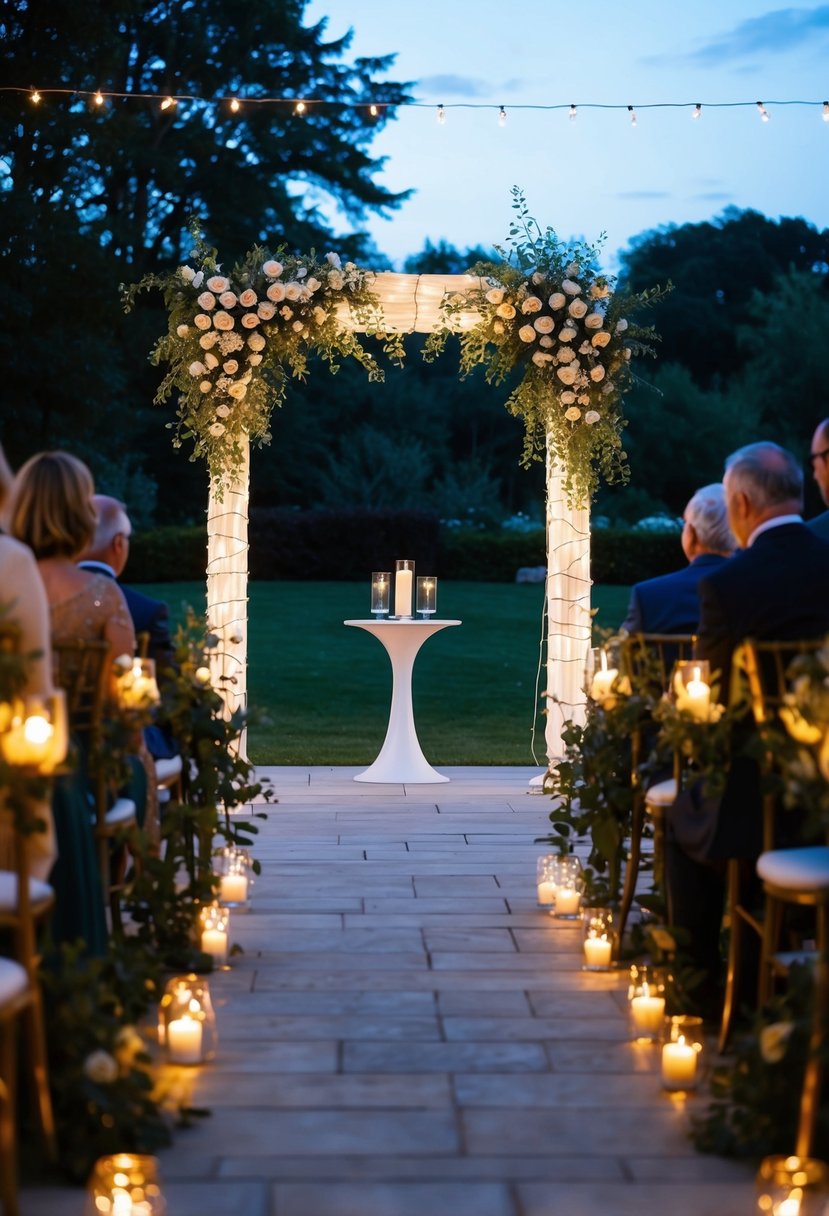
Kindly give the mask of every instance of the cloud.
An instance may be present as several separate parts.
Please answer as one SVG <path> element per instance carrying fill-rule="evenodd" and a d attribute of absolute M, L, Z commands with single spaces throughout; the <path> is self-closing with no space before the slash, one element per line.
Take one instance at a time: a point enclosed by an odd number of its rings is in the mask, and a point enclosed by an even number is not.
<path fill-rule="evenodd" d="M 618 199 L 632 201 L 646 201 L 673 198 L 672 193 L 667 191 L 659 191 L 636 190 L 632 191 L 617 192 L 614 196 Z"/>
<path fill-rule="evenodd" d="M 734 66 L 736 61 L 768 54 L 800 49 L 806 47 L 813 48 L 816 38 L 822 40 L 829 36 L 829 5 L 821 5 L 814 9 L 794 8 L 778 9 L 741 22 L 728 31 L 712 38 L 687 54 L 674 57 L 673 61 L 703 67 L 713 67 L 727 64 Z M 645 61 L 651 65 L 666 64 L 665 57 L 659 59 L 651 58 Z"/>

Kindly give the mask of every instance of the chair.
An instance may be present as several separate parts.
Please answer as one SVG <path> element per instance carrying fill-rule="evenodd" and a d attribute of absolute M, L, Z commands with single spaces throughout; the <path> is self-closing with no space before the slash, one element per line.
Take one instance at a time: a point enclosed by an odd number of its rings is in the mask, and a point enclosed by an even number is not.
<path fill-rule="evenodd" d="M 103 719 L 109 672 L 109 644 L 102 640 L 53 642 L 55 682 L 65 690 L 70 731 L 85 752 L 94 802 L 94 831 L 104 898 L 109 905 L 114 932 L 121 932 L 120 892 L 123 888 L 127 864 L 126 832 L 137 824 L 136 805 L 131 799 L 123 797 L 112 798 L 103 760 Z"/>
<path fill-rule="evenodd" d="M 764 1005 L 770 993 L 773 952 L 768 943 L 773 932 L 779 933 L 780 910 L 777 906 L 758 908 L 748 904 L 746 867 L 744 859 L 731 858 L 727 863 L 726 880 L 725 915 L 729 930 L 726 981 L 719 1037 L 719 1051 L 724 1052 L 731 1034 L 743 973 L 743 950 L 747 931 L 752 931 L 761 946 L 761 959 L 758 977 L 757 1002 Z M 735 654 L 735 666 L 741 668 L 748 686 L 752 717 L 761 740 L 776 720 L 788 687 L 787 670 L 796 655 L 813 653 L 823 645 L 822 639 L 786 641 L 745 641 Z M 777 795 L 769 789 L 769 778 L 773 771 L 773 758 L 770 750 L 765 750 L 760 761 L 760 770 L 764 791 L 761 795 L 762 837 L 763 855 L 775 852 L 778 844 L 776 826 Z M 805 902 L 798 899 L 787 899 L 783 902 Z M 766 921 L 770 910 L 772 919 L 767 927 Z"/>
<path fill-rule="evenodd" d="M 675 777 L 645 790 L 642 785 L 641 772 L 646 732 L 652 723 L 645 719 L 631 737 L 631 783 L 634 790 L 629 850 L 619 917 L 619 938 L 623 936 L 636 888 L 641 862 L 641 845 L 646 819 L 650 817 L 654 830 L 653 862 L 654 866 L 654 886 L 658 886 L 664 850 L 664 807 L 671 805 L 677 796 L 679 758 L 675 758 Z M 644 692 L 656 701 L 669 690 L 671 677 L 676 663 L 691 657 L 695 640 L 694 635 L 637 633 L 630 635 L 623 641 L 622 660 L 624 669 L 629 676 L 634 692 Z"/>

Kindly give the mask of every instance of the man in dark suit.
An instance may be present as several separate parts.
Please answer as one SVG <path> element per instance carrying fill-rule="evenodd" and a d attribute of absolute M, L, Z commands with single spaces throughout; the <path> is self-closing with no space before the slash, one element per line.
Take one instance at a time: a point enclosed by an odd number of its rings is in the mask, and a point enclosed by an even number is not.
<path fill-rule="evenodd" d="M 764 442 L 738 449 L 726 462 L 724 484 L 729 523 L 742 550 L 699 583 L 700 621 L 696 654 L 720 674 L 721 700 L 728 701 L 733 651 L 746 637 L 762 640 L 794 640 L 820 637 L 829 631 L 829 543 L 819 538 L 802 520 L 803 474 L 797 459 L 776 444 Z M 717 801 L 704 798 L 699 787 L 683 792 L 667 816 L 667 869 L 673 921 L 688 931 L 696 961 L 714 977 L 718 969 L 718 939 L 722 909 L 724 862 L 731 857 L 754 861 L 762 848 L 759 776 L 754 763 L 739 757 L 729 771 L 723 796 Z"/>
<path fill-rule="evenodd" d="M 637 583 L 632 587 L 627 615 L 620 629 L 630 633 L 692 634 L 697 632 L 699 613 L 698 583 L 722 564 L 734 551 L 735 541 L 728 524 L 723 486 L 716 482 L 697 491 L 686 506 L 683 516 L 682 549 L 689 564 L 684 569 Z"/>
<path fill-rule="evenodd" d="M 822 421 L 815 430 L 811 443 L 810 460 L 814 479 L 824 503 L 829 507 L 829 418 Z M 825 540 L 829 540 L 829 509 L 808 521 L 808 526 Z"/>

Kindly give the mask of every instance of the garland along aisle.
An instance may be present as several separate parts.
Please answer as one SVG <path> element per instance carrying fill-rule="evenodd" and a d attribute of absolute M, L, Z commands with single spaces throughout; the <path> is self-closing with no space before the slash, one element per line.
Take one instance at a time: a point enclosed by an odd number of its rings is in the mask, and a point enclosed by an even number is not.
<path fill-rule="evenodd" d="M 376 275 L 330 252 L 322 258 L 256 247 L 227 274 L 193 225 L 192 262 L 164 275 L 151 274 L 122 292 L 127 312 L 142 291 L 161 289 L 169 313 L 168 330 L 151 353 L 152 362 L 169 364 L 154 401 L 164 405 L 176 393 L 177 421 L 168 423 L 176 446 L 192 441 L 191 460 L 206 459 L 210 477 L 208 622 L 223 643 L 214 677 L 233 704 L 244 704 L 246 654 L 243 613 L 246 599 L 249 443 L 270 443 L 270 414 L 285 399 L 289 377 L 306 378 L 309 354 L 318 354 L 335 373 L 342 359 L 355 358 L 372 380 L 383 380 L 383 370 L 355 335 L 361 332 L 377 339 L 394 364 L 403 362 L 402 333 L 424 328 L 423 304 L 415 290 L 410 317 L 386 321 L 379 297 L 408 276 Z M 567 570 L 583 569 L 578 605 L 572 585 L 565 582 L 549 615 L 569 642 L 565 656 L 548 651 L 548 702 L 558 700 L 571 707 L 582 702 L 583 653 L 589 642 L 589 502 L 601 478 L 627 481 L 628 471 L 622 443 L 622 394 L 633 378 L 631 358 L 653 352 L 655 330 L 634 324 L 633 313 L 658 301 L 666 289 L 656 288 L 636 295 L 615 291 L 615 281 L 597 268 L 601 245 L 565 244 L 529 216 L 523 192 L 514 186 L 508 251 L 496 246 L 501 259 L 471 268 L 480 286 L 458 290 L 458 276 L 445 276 L 446 291 L 425 293 L 433 302 L 424 358 L 436 359 L 452 333 L 459 336 L 461 376 L 482 365 L 488 382 L 497 385 L 518 374 L 505 406 L 525 423 L 523 462 L 546 458 L 549 466 L 548 505 L 549 562 L 552 574 L 556 549 L 562 543 Z M 233 544 L 220 544 L 225 490 L 234 498 L 226 533 Z M 555 689 L 560 657 L 568 673 L 566 688 Z M 558 521 L 566 529 L 566 542 L 552 533 Z M 439 283 L 444 276 L 418 276 Z"/>

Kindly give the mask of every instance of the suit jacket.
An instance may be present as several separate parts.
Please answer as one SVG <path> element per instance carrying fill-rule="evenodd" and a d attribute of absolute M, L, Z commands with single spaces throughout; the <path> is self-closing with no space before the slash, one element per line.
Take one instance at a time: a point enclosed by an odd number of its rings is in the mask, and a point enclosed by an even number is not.
<path fill-rule="evenodd" d="M 699 606 L 698 585 L 701 579 L 707 576 L 729 559 L 716 554 L 701 554 L 681 570 L 637 583 L 632 587 L 627 615 L 621 627 L 629 633 L 639 632 L 671 634 L 693 634 L 697 632 L 699 619 Z"/>
<path fill-rule="evenodd" d="M 823 539 L 829 541 L 829 509 L 827 511 L 807 521 L 807 526 Z"/>

